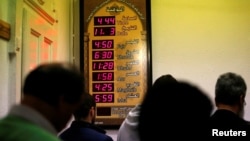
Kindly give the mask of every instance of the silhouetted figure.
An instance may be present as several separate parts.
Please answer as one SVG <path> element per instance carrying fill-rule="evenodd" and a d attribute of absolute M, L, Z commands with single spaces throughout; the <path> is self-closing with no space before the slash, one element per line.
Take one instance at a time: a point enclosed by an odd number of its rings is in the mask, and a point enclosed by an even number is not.
<path fill-rule="evenodd" d="M 138 119 L 140 114 L 140 110 L 141 104 L 137 104 L 128 114 L 127 116 L 121 125 L 118 131 L 117 136 L 117 141 L 140 141 L 138 133 Z M 177 81 L 172 75 L 168 74 L 169 75 L 164 75 L 161 80 L 165 82 L 159 82 L 162 83 L 166 84 L 169 83 L 177 83 Z"/>
<path fill-rule="evenodd" d="M 99 127 L 95 125 L 94 124 L 96 116 L 96 103 L 92 95 L 91 95 L 87 93 L 84 96 L 84 101 L 74 114 L 74 116 L 75 120 L 71 123 L 70 127 L 63 131 L 59 136 L 63 141 L 113 141 L 113 140 L 110 136 L 106 135 L 106 131 Z"/>
<path fill-rule="evenodd" d="M 212 103 L 208 95 L 201 91 L 198 87 L 186 82 L 169 82 L 167 75 L 165 75 L 160 77 L 155 81 L 153 85 L 148 91 L 141 105 L 139 120 L 139 127 L 138 125 L 139 136 L 141 141 L 164 140 L 172 139 L 177 140 L 185 139 L 186 140 L 195 139 L 200 139 L 204 140 L 207 135 L 208 126 L 207 124 L 213 108 Z"/>
<path fill-rule="evenodd" d="M 56 134 L 64 128 L 69 120 L 72 116 L 72 113 L 76 110 L 80 103 L 81 103 L 84 85 L 84 80 L 82 75 L 78 69 L 74 66 L 70 64 L 66 63 L 52 63 L 48 64 L 42 64 L 38 66 L 28 74 L 25 80 L 24 85 L 22 90 L 23 94 L 22 96 L 21 104 L 14 105 L 9 111 L 8 115 L 0 120 L 0 141 L 60 141 Z"/>

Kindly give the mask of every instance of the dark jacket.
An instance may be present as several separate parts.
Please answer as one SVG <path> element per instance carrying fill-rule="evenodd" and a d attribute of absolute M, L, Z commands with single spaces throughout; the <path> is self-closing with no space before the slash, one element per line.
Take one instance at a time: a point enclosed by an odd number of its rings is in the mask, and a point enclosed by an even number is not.
<path fill-rule="evenodd" d="M 113 141 L 113 140 L 110 136 L 106 135 L 106 131 L 92 124 L 82 121 L 73 121 L 69 128 L 62 132 L 59 136 L 63 141 Z"/>
<path fill-rule="evenodd" d="M 232 137 L 230 136 L 241 137 L 245 137 L 249 138 L 250 136 L 250 126 L 246 120 L 245 122 L 245 120 L 234 113 L 228 110 L 218 110 L 211 116 L 210 121 L 210 134 L 212 137 L 219 136 L 227 136 Z"/>

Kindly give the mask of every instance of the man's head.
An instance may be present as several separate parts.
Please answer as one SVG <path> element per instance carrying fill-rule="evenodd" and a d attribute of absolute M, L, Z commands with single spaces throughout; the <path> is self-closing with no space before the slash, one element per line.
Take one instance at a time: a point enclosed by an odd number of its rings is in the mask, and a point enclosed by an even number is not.
<path fill-rule="evenodd" d="M 200 89 L 196 86 L 186 82 L 178 81 L 178 83 L 175 79 L 168 75 L 166 75 L 158 78 L 150 88 L 146 94 L 141 106 L 139 120 L 139 125 L 138 127 L 139 135 L 142 141 L 146 141 L 152 139 L 159 140 L 167 136 L 169 137 L 182 138 L 184 136 L 187 138 L 192 139 L 196 136 L 203 136 L 200 134 L 206 134 L 207 127 L 206 122 L 207 124 L 213 108 L 212 102 L 206 93 L 205 93 Z M 162 131 L 156 130 L 159 125 L 167 129 L 169 132 Z M 192 128 L 197 129 L 194 134 Z"/>
<path fill-rule="evenodd" d="M 215 101 L 218 108 L 220 108 L 220 105 L 235 106 L 239 109 L 237 113 L 242 116 L 243 116 L 244 107 L 245 103 L 245 99 L 247 87 L 245 82 L 243 78 L 239 75 L 231 72 L 227 72 L 219 76 L 219 77 L 217 80 L 215 87 Z"/>
<path fill-rule="evenodd" d="M 168 91 L 168 87 L 171 87 L 171 85 L 174 85 L 179 82 L 173 77 L 173 76 L 169 74 L 164 74 L 166 75 L 163 75 L 156 79 L 153 85 L 154 86 L 149 87 L 149 88 L 143 100 L 146 101 L 151 99 L 151 97 L 158 98 L 158 96 L 154 96 L 157 95 L 163 95 L 161 94 L 167 91 Z M 150 93 L 154 93 L 154 95 L 153 94 L 148 94 Z"/>
<path fill-rule="evenodd" d="M 71 64 L 67 63 L 62 63 L 56 62 L 58 63 L 54 63 L 42 64 L 38 66 L 28 74 L 24 82 L 23 91 L 23 95 L 22 104 L 27 105 L 41 113 L 44 116 L 51 122 L 58 132 L 59 131 L 64 128 L 70 118 L 71 118 L 72 114 L 79 105 L 81 101 L 84 90 L 84 79 L 78 68 L 77 68 Z"/>
<path fill-rule="evenodd" d="M 83 97 L 83 99 L 84 99 L 82 103 L 76 111 L 75 110 L 74 116 L 76 120 L 83 120 L 87 122 L 93 123 L 95 122 L 96 114 L 95 115 L 96 104 L 95 100 L 93 96 L 87 93 L 85 93 Z"/>

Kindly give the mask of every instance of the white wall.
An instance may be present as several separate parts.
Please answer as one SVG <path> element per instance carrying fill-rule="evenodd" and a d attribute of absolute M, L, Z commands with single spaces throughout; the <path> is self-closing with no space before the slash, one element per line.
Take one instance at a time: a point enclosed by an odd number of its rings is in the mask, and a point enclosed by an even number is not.
<path fill-rule="evenodd" d="M 70 15 L 71 1 L 73 0 L 64 0 L 64 2 L 57 0 L 55 0 L 56 10 L 56 15 L 58 22 L 58 44 L 57 42 L 58 50 L 58 60 L 61 60 L 66 61 L 70 59 L 70 56 L 72 53 L 70 41 L 69 39 L 73 36 L 72 35 L 70 32 L 70 23 L 73 21 L 70 21 Z"/>
<path fill-rule="evenodd" d="M 243 76 L 247 84 L 248 88 L 246 100 L 247 103 L 246 108 L 245 118 L 250 121 L 250 7 L 250 0 L 166 0 L 151 0 L 152 24 L 152 52 L 153 80 L 162 75 L 167 73 L 171 74 L 178 79 L 183 79 L 191 82 L 197 85 L 211 96 L 212 100 L 214 97 L 214 88 L 217 77 L 222 73 L 230 71 L 237 73 Z"/>
<path fill-rule="evenodd" d="M 7 92 L 8 94 L 8 83 L 9 83 L 8 79 L 9 73 L 8 74 L 9 64 L 8 47 L 8 41 L 4 40 L 5 39 L 0 38 L 0 74 L 0 110 L 0 115 L 5 114 L 7 113 L 8 97 Z M 8 0 L 3 0 L 5 1 L 1 1 L 0 8 L 0 19 L 8 23 L 9 23 L 8 14 L 7 16 L 6 9 L 7 11 L 6 7 L 8 7 Z M 2 101 L 1 99 L 6 99 Z"/>

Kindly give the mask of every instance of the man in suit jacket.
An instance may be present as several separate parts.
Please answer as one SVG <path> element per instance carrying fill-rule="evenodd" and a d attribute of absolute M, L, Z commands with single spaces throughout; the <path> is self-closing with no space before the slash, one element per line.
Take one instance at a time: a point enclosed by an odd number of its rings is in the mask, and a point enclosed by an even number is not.
<path fill-rule="evenodd" d="M 220 136 L 234 136 L 243 137 L 247 136 L 249 139 L 250 135 L 250 127 L 248 123 L 248 122 L 243 119 L 245 102 L 245 99 L 247 87 L 245 82 L 243 78 L 239 75 L 231 72 L 221 74 L 217 80 L 215 88 L 215 102 L 217 109 L 213 114 L 210 119 L 210 123 L 211 127 L 210 132 L 209 134 L 213 137 Z"/>

